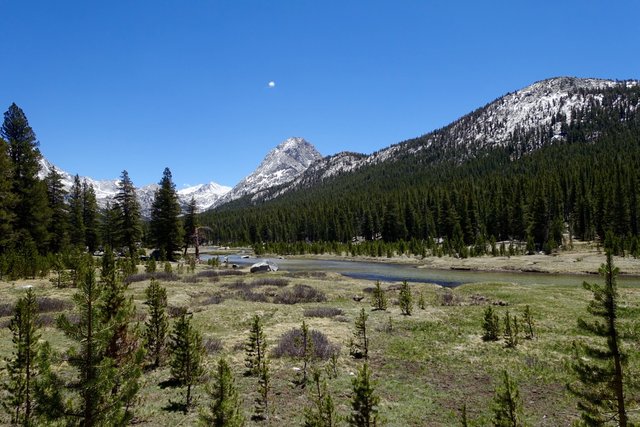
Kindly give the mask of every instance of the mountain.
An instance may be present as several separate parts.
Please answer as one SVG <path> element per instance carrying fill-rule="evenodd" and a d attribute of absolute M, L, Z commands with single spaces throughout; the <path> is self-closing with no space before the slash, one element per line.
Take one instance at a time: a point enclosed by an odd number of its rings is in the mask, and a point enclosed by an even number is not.
<path fill-rule="evenodd" d="M 219 206 L 237 199 L 247 196 L 255 195 L 269 189 L 289 183 L 306 171 L 310 165 L 323 158 L 313 145 L 302 138 L 293 137 L 284 141 L 267 154 L 256 170 L 242 180 L 230 191 L 214 203 L 214 206 Z"/>
<path fill-rule="evenodd" d="M 525 88 L 506 95 L 466 115 L 447 126 L 417 138 L 396 144 L 369 155 L 343 152 L 318 160 L 296 178 L 287 184 L 264 191 L 256 196 L 253 201 L 270 200 L 295 189 L 308 188 L 317 185 L 331 177 L 355 171 L 364 166 L 394 161 L 404 157 L 422 157 L 431 160 L 454 159 L 458 162 L 474 157 L 477 153 L 501 147 L 510 148 L 516 158 L 548 144 L 561 142 L 566 139 L 562 129 L 574 120 L 573 111 L 588 109 L 592 106 L 601 104 L 604 90 L 614 91 L 638 87 L 639 81 L 618 81 L 599 79 L 585 79 L 570 77 L 557 77 L 537 82 Z M 620 102 L 624 102 L 624 96 L 620 94 Z M 545 137 L 534 136 L 544 132 Z"/>
<path fill-rule="evenodd" d="M 182 207 L 185 208 L 193 196 L 195 200 L 198 211 L 204 211 L 210 208 L 225 194 L 231 190 L 231 187 L 223 186 L 214 182 L 207 184 L 202 184 L 182 189 L 177 191 L 179 200 Z M 118 191 L 118 179 L 110 180 L 95 180 L 89 177 L 80 177 L 81 181 L 85 180 L 95 189 L 98 205 L 102 208 L 106 207 L 107 203 L 113 200 Z M 150 184 L 137 189 L 137 195 L 141 208 L 142 216 L 149 217 L 155 192 L 158 188 L 158 184 Z M 66 191 L 70 190 L 73 184 L 74 176 L 63 170 L 55 168 L 62 177 L 62 183 Z M 41 166 L 39 175 L 42 180 L 49 174 L 54 165 L 42 157 L 39 164 Z"/>
<path fill-rule="evenodd" d="M 501 97 L 442 128 L 369 154 L 341 153 L 318 160 L 292 181 L 224 206 L 213 214 L 204 214 L 203 223 L 213 228 L 222 240 L 256 243 L 373 241 L 381 238 L 387 242 L 415 240 L 414 249 L 430 238 L 451 242 L 441 250 L 465 257 L 473 244 L 481 252 L 488 241 L 513 240 L 551 250 L 569 233 L 583 240 L 604 239 L 607 229 L 622 239 L 617 245 L 632 251 L 640 247 L 640 124 L 640 86 L 638 82 L 561 77 L 545 80 Z M 303 246 L 287 247 L 285 251 L 303 251 Z M 379 255 L 383 249 L 370 247 Z"/>

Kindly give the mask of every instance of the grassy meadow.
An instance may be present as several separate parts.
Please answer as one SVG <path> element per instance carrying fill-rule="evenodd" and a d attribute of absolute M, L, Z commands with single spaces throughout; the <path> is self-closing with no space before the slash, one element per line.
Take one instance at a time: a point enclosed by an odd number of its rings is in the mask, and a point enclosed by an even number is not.
<path fill-rule="evenodd" d="M 399 283 L 383 283 L 389 302 L 387 311 L 371 311 L 371 293 L 374 283 L 326 273 L 274 273 L 227 275 L 207 273 L 208 267 L 198 266 L 195 273 L 184 273 L 161 283 L 167 290 L 170 313 L 176 312 L 178 307 L 188 307 L 208 349 L 205 363 L 208 372 L 220 356 L 225 356 L 231 364 L 243 402 L 244 412 L 250 426 L 257 379 L 244 376 L 244 348 L 253 314 L 262 316 L 269 348 L 273 350 L 284 333 L 306 321 L 309 327 L 324 333 L 331 343 L 340 347 L 336 378 L 327 380 L 339 413 L 345 417 L 350 410 L 351 380 L 362 362 L 349 356 L 348 342 L 353 335 L 355 317 L 363 307 L 368 313 L 369 354 L 384 426 L 442 426 L 459 425 L 460 408 L 465 404 L 472 425 L 489 425 L 495 385 L 505 368 L 519 384 L 527 424 L 535 426 L 569 426 L 578 416 L 575 399 L 566 391 L 566 383 L 573 378 L 568 368 L 573 340 L 581 339 L 575 319 L 587 316 L 586 306 L 592 295 L 583 289 L 577 277 L 575 286 L 533 285 L 525 286 L 509 283 L 493 283 L 464 285 L 451 290 L 428 284 L 410 284 L 414 300 L 412 316 L 402 316 L 398 303 Z M 0 357 L 8 357 L 12 350 L 10 332 L 7 327 L 12 314 L 12 305 L 24 292 L 25 286 L 32 286 L 44 303 L 42 336 L 60 353 L 70 345 L 54 324 L 57 313 L 74 310 L 70 302 L 74 288 L 57 289 L 46 280 L 21 281 L 0 284 L 3 300 L 0 306 Z M 183 389 L 168 387 L 169 369 L 166 365 L 145 373 L 134 422 L 141 426 L 183 426 L 196 425 L 198 410 L 194 409 L 187 415 L 175 410 L 171 402 L 181 402 Z M 293 383 L 300 360 L 271 357 L 273 425 L 302 425 L 302 409 L 309 403 L 307 391 Z M 535 339 L 527 340 L 521 331 L 520 344 L 514 349 L 506 349 L 503 342 L 483 342 L 481 325 L 484 311 L 491 304 L 501 317 L 506 311 L 521 316 L 528 304 L 535 320 Z M 640 364 L 640 347 L 638 335 L 640 312 L 640 286 L 619 287 L 623 330 L 637 337 L 624 343 L 630 357 L 626 374 L 637 381 Z M 127 290 L 134 297 L 140 323 L 145 320 L 144 290 L 149 284 L 148 277 L 141 273 Z M 298 302 L 285 298 L 298 285 L 304 285 L 305 295 L 320 299 L 324 294 L 324 302 Z M 202 407 L 207 405 L 204 383 L 195 388 L 196 405 Z M 631 420 L 640 422 L 637 396 Z M 53 365 L 62 372 L 68 367 L 61 357 Z M 426 302 L 424 310 L 415 305 L 421 292 Z M 329 362 L 319 360 L 314 365 L 324 368 Z M 603 282 L 598 275 L 587 280 Z M 327 313 L 330 317 L 309 317 Z"/>

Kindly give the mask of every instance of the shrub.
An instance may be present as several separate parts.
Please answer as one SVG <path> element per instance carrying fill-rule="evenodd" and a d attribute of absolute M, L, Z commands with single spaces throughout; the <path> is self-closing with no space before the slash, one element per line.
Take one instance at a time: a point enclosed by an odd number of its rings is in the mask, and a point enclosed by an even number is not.
<path fill-rule="evenodd" d="M 262 302 L 268 302 L 268 297 L 264 294 L 258 292 L 254 292 L 251 287 L 244 287 L 239 289 L 236 293 L 237 298 L 245 301 Z"/>
<path fill-rule="evenodd" d="M 221 276 L 242 276 L 246 274 L 247 273 L 237 270 L 220 270 L 222 271 L 218 271 L 218 275 Z"/>
<path fill-rule="evenodd" d="M 15 313 L 14 312 L 15 304 L 11 303 L 4 303 L 0 304 L 0 317 L 11 316 Z"/>
<path fill-rule="evenodd" d="M 70 301 L 62 300 L 54 298 L 46 297 L 37 297 L 36 301 L 37 303 L 39 313 L 58 312 L 67 310 L 73 307 L 73 305 Z"/>
<path fill-rule="evenodd" d="M 203 339 L 203 346 L 207 354 L 211 355 L 220 352 L 223 348 L 222 342 L 220 339 L 213 337 L 208 337 Z"/>
<path fill-rule="evenodd" d="M 207 280 L 211 282 L 215 282 L 219 281 L 219 273 L 213 270 L 204 270 L 197 273 L 196 276 L 200 278 L 204 278 L 209 279 Z"/>
<path fill-rule="evenodd" d="M 299 328 L 294 328 L 282 335 L 278 341 L 277 345 L 273 352 L 273 357 L 284 357 L 301 358 L 303 355 L 303 350 L 300 345 L 302 338 L 302 330 Z M 313 349 L 315 357 L 322 360 L 326 360 L 330 358 L 332 354 L 339 352 L 338 347 L 330 342 L 325 334 L 316 330 L 309 330 L 313 344 Z"/>
<path fill-rule="evenodd" d="M 289 285 L 289 281 L 285 279 L 281 278 L 275 278 L 263 277 L 265 278 L 260 278 L 253 280 L 252 285 L 257 287 L 260 286 L 266 286 L 285 287 Z"/>
<path fill-rule="evenodd" d="M 224 297 L 220 294 L 210 294 L 212 295 L 207 295 L 200 303 L 200 305 L 216 305 L 221 303 L 224 301 Z"/>
<path fill-rule="evenodd" d="M 322 292 L 310 286 L 298 284 L 291 288 L 282 289 L 274 298 L 274 303 L 283 304 L 309 303 L 310 302 L 322 302 L 326 301 L 326 295 Z"/>
<path fill-rule="evenodd" d="M 331 307 L 318 307 L 314 308 L 309 308 L 304 310 L 304 316 L 306 317 L 329 318 L 344 315 L 344 311 L 342 309 Z"/>
<path fill-rule="evenodd" d="M 125 283 L 128 284 L 150 280 L 153 278 L 160 281 L 178 281 L 178 276 L 173 273 L 169 272 L 162 271 L 162 272 L 157 271 L 153 273 L 140 273 L 134 274 L 127 276 L 124 280 Z"/>
<path fill-rule="evenodd" d="M 197 275 L 190 275 L 182 278 L 182 282 L 187 283 L 193 283 L 191 284 L 199 283 L 200 281 Z"/>

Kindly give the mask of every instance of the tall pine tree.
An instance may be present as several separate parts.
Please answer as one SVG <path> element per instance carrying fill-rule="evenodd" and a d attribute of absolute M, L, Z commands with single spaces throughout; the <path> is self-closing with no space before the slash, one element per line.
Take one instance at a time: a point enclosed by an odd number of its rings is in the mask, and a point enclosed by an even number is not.
<path fill-rule="evenodd" d="M 123 170 L 118 186 L 119 190 L 115 197 L 117 209 L 117 231 L 116 240 L 119 247 L 126 248 L 130 256 L 134 256 L 138 244 L 141 240 L 142 236 L 141 216 L 140 207 L 136 194 L 136 189 L 126 170 Z"/>
<path fill-rule="evenodd" d="M 606 263 L 601 266 L 600 273 L 605 279 L 604 286 L 584 282 L 584 288 L 593 293 L 593 299 L 586 310 L 595 318 L 591 320 L 578 319 L 578 327 L 584 332 L 599 338 L 599 342 L 576 344 L 574 361 L 572 367 L 579 381 L 568 385 L 570 391 L 579 398 L 578 407 L 584 424 L 590 426 L 604 425 L 609 420 L 614 419 L 618 426 L 625 427 L 629 424 L 626 407 L 625 388 L 628 381 L 624 374 L 626 355 L 622 347 L 619 321 L 618 292 L 615 278 L 619 270 L 613 264 L 612 254 L 608 251 Z"/>
<path fill-rule="evenodd" d="M 175 259 L 174 252 L 180 249 L 183 242 L 182 237 L 183 231 L 179 216 L 181 212 L 179 201 L 169 168 L 164 168 L 163 176 L 159 183 L 160 187 L 156 190 L 152 206 L 150 224 L 150 236 L 151 240 L 156 247 L 166 254 L 167 259 L 171 261 Z"/>
<path fill-rule="evenodd" d="M 95 191 L 92 185 L 89 184 L 85 178 L 82 184 L 83 216 L 83 220 L 85 231 L 85 244 L 91 254 L 93 253 L 100 244 L 99 233 L 98 208 Z"/>
<path fill-rule="evenodd" d="M 14 102 L 4 114 L 4 121 L 0 131 L 0 137 L 6 140 L 8 144 L 8 151 L 11 162 L 12 177 L 11 175 L 12 191 L 15 198 L 14 211 L 14 229 L 18 236 L 17 242 L 21 245 L 28 244 L 27 240 L 35 242 L 40 252 L 44 253 L 48 248 L 48 226 L 50 219 L 50 214 L 47 201 L 46 186 L 38 177 L 41 156 L 35 134 L 29 124 L 24 113 Z"/>
<path fill-rule="evenodd" d="M 47 190 L 49 207 L 51 211 L 51 221 L 49 226 L 50 240 L 50 251 L 54 253 L 58 253 L 63 251 L 67 247 L 69 238 L 68 233 L 69 229 L 67 220 L 68 216 L 67 207 L 65 200 L 66 194 L 62 182 L 62 176 L 53 166 L 45 179 Z"/>
<path fill-rule="evenodd" d="M 6 142 L 0 137 L 0 254 L 5 253 L 12 244 L 13 240 L 14 206 L 14 197 L 12 191 L 12 165 L 8 153 L 8 147 Z"/>
<path fill-rule="evenodd" d="M 75 175 L 69 196 L 69 210 L 70 236 L 72 245 L 83 250 L 85 247 L 85 235 L 84 212 L 84 201 L 83 197 L 82 184 L 78 175 Z"/>

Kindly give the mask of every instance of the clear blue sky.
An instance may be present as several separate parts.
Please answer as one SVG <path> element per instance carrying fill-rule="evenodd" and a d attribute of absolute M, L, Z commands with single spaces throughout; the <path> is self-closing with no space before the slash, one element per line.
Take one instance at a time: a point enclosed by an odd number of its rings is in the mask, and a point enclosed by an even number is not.
<path fill-rule="evenodd" d="M 126 168 L 137 186 L 159 181 L 165 165 L 171 168 L 176 186 L 214 181 L 232 186 L 256 167 L 267 152 L 289 136 L 301 136 L 313 143 L 324 156 L 345 150 L 368 153 L 440 127 L 502 95 L 543 79 L 560 75 L 620 79 L 640 79 L 640 2 L 635 0 L 475 1 L 373 1 L 157 0 L 61 1 L 0 0 L 0 107 L 4 112 L 13 101 L 25 111 L 48 159 L 66 171 L 101 179 L 116 178 Z"/>

